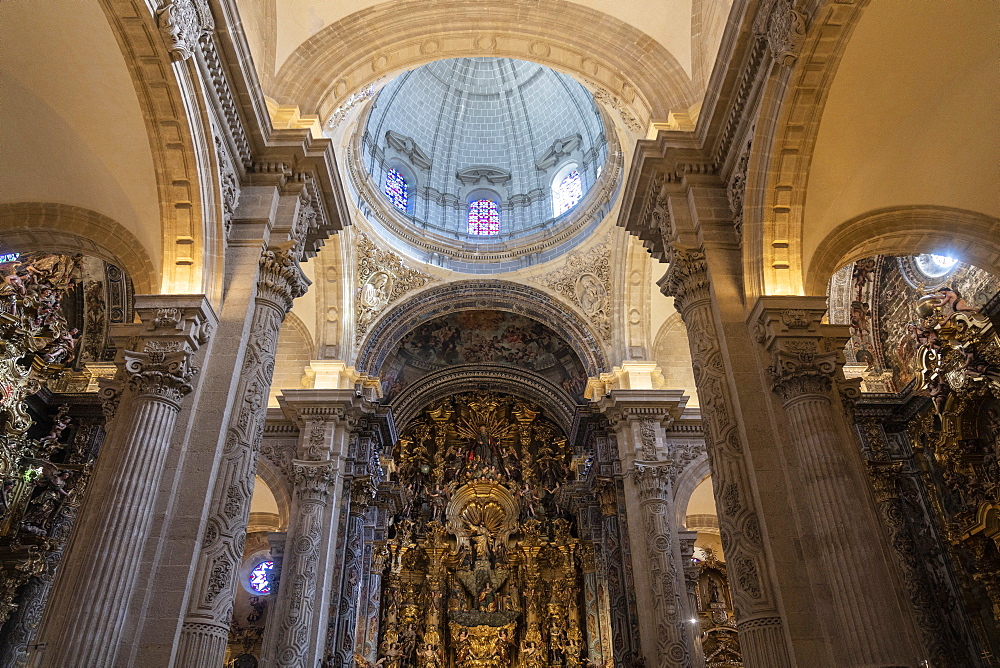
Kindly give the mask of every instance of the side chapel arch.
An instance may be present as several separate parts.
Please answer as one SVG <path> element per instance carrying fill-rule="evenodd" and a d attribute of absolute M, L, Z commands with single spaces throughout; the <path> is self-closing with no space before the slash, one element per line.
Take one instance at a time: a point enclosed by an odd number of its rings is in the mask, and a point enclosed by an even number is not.
<path fill-rule="evenodd" d="M 97 212 L 67 204 L 32 202 L 0 203 L 0 232 L 2 239 L 0 250 L 8 252 L 42 251 L 54 253 L 82 253 L 97 256 L 125 269 L 132 281 L 137 294 L 156 293 L 159 282 L 158 268 L 144 250 L 142 245 L 129 230 L 114 220 Z"/>

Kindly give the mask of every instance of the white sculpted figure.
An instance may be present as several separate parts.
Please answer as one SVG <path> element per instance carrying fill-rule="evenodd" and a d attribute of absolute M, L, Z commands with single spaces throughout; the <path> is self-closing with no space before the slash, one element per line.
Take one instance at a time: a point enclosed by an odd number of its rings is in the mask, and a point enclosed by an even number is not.
<path fill-rule="evenodd" d="M 388 300 L 390 277 L 386 271 L 377 271 L 371 275 L 366 283 L 361 287 L 359 297 L 359 318 L 360 324 L 365 325 L 372 321 L 385 306 Z"/>

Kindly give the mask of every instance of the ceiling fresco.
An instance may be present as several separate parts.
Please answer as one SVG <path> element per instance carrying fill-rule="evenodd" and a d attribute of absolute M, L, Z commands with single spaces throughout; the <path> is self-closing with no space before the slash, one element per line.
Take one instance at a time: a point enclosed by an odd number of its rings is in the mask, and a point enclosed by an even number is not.
<path fill-rule="evenodd" d="M 546 325 L 524 316 L 495 310 L 475 310 L 455 313 L 433 319 L 418 326 L 404 337 L 386 360 L 381 371 L 384 394 L 388 401 L 398 396 L 402 390 L 429 373 L 452 365 L 490 363 L 517 367 L 537 373 L 578 399 L 582 397 L 587 378 L 583 364 L 567 342 Z"/>

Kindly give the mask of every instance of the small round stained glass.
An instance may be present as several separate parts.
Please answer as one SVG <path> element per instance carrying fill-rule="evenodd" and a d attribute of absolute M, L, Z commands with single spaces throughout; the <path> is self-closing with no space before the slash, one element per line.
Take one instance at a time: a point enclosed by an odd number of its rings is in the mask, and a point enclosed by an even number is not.
<path fill-rule="evenodd" d="M 270 584 L 268 578 L 270 572 L 274 565 L 273 561 L 263 561 L 251 570 L 249 577 L 249 583 L 252 590 L 258 594 L 265 595 L 270 593 Z"/>

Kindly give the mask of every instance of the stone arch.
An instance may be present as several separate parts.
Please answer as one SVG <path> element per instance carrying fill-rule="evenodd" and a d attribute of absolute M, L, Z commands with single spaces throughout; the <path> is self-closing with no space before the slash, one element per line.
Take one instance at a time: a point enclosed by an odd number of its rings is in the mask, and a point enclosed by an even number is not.
<path fill-rule="evenodd" d="M 688 405 L 693 406 L 698 405 L 698 400 L 689 343 L 687 339 L 687 331 L 680 314 L 675 312 L 664 321 L 657 332 L 653 341 L 652 350 L 652 358 L 661 367 L 666 385 L 673 389 L 684 389 L 692 395 L 693 402 Z"/>
<path fill-rule="evenodd" d="M 282 324 L 279 334 L 272 382 L 269 393 L 269 405 L 276 406 L 277 398 L 282 389 L 300 389 L 303 385 L 302 380 L 315 353 L 312 337 L 305 323 L 293 312 L 289 312 Z"/>
<path fill-rule="evenodd" d="M 678 476 L 674 484 L 674 501 L 677 526 L 686 526 L 687 509 L 694 491 L 711 473 L 710 466 L 707 453 L 703 453 L 690 462 Z"/>
<path fill-rule="evenodd" d="M 578 4 L 549 0 L 513 2 L 506 0 L 441 0 L 430 4 L 422 0 L 403 0 L 370 6 L 324 28 L 297 48 L 281 67 L 275 79 L 274 97 L 283 104 L 298 104 L 304 113 L 327 116 L 350 94 L 387 75 L 438 59 L 471 56 L 500 56 L 533 61 L 571 75 L 592 87 L 606 104 L 617 107 L 628 127 L 643 134 L 651 120 L 665 121 L 671 111 L 686 111 L 697 101 L 695 86 L 675 57 L 648 35 L 610 16 Z"/>
<path fill-rule="evenodd" d="M 288 526 L 291 503 L 291 496 L 288 483 L 284 475 L 276 465 L 266 457 L 259 457 L 257 468 L 257 474 L 264 482 L 274 498 L 278 508 L 279 530 L 284 531 Z"/>
<path fill-rule="evenodd" d="M 403 392 L 392 403 L 394 419 L 400 432 L 430 404 L 445 397 L 459 393 L 480 390 L 498 391 L 531 401 L 546 410 L 548 416 L 568 434 L 571 428 L 577 403 L 561 388 L 542 377 L 529 371 L 504 365 L 492 364 L 466 364 L 441 369 L 426 376 Z"/>
<path fill-rule="evenodd" d="M 33 202 L 0 203 L 0 247 L 9 252 L 31 250 L 88 254 L 99 257 L 120 267 L 128 273 L 137 294 L 156 293 L 159 283 L 157 268 L 147 254 L 142 245 L 129 230 L 109 217 L 91 210 L 65 204 Z"/>
<path fill-rule="evenodd" d="M 539 321 L 560 335 L 574 350 L 582 362 L 588 375 L 593 376 L 608 370 L 606 354 L 594 332 L 578 315 L 555 298 L 537 289 L 513 282 L 497 280 L 467 280 L 450 283 L 420 292 L 395 307 L 370 330 L 360 349 L 356 364 L 360 372 L 377 375 L 384 360 L 405 335 L 421 323 L 441 315 L 461 311 L 490 309 L 522 315 Z"/>
<path fill-rule="evenodd" d="M 806 272 L 806 288 L 809 294 L 824 294 L 831 276 L 840 267 L 863 258 L 875 255 L 909 255 L 930 252 L 946 252 L 989 272 L 1000 275 L 1000 219 L 981 213 L 954 208 L 934 206 L 899 206 L 871 211 L 845 222 L 833 230 L 819 245 Z"/>
<path fill-rule="evenodd" d="M 744 202 L 743 253 L 745 287 L 749 297 L 748 303 L 762 294 L 801 294 L 803 281 L 802 252 L 802 217 L 809 167 L 826 99 L 845 50 L 845 46 L 861 18 L 866 3 L 820 7 L 812 18 L 802 47 L 792 67 L 765 60 L 772 71 L 766 83 L 751 146 Z"/>
<path fill-rule="evenodd" d="M 218 170 L 207 111 L 210 106 L 204 99 L 194 58 L 175 61 L 162 36 L 150 4 L 135 0 L 128 2 L 101 0 L 101 5 L 115 34 L 135 86 L 137 97 L 145 119 L 160 198 L 162 245 L 158 286 L 152 291 L 167 293 L 204 293 L 214 302 L 221 296 L 224 240 L 221 198 L 215 195 L 218 189 Z"/>

